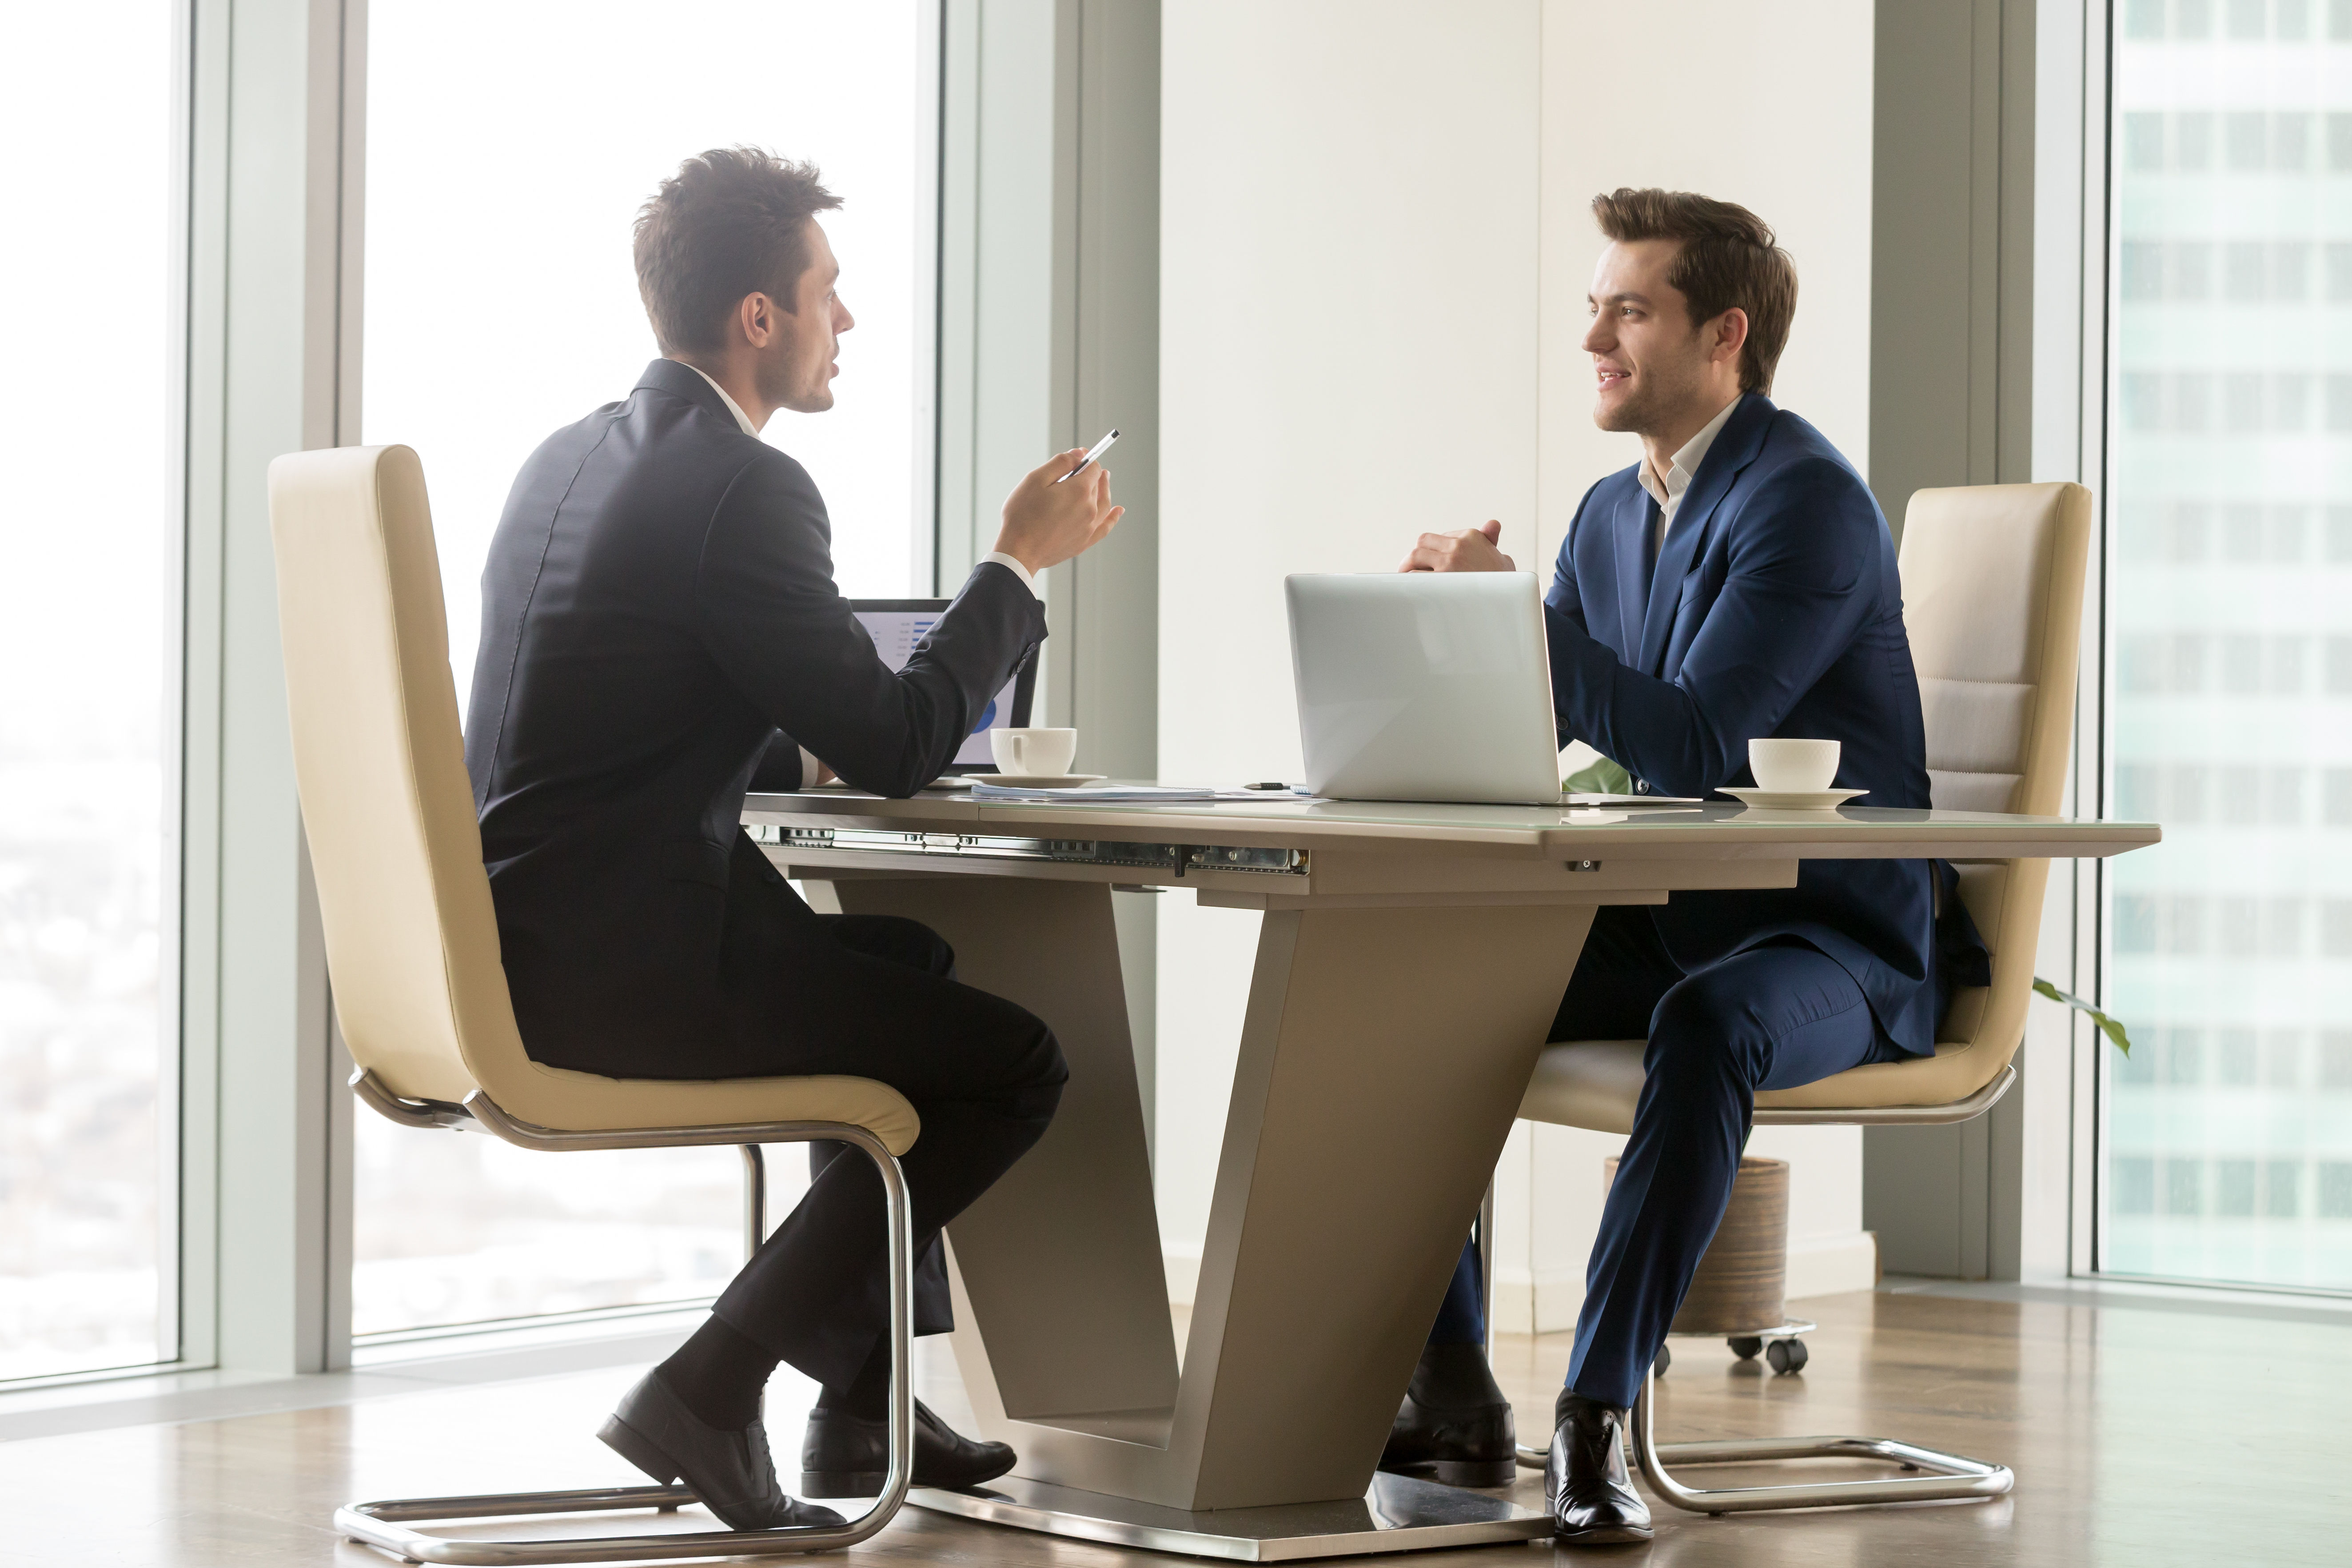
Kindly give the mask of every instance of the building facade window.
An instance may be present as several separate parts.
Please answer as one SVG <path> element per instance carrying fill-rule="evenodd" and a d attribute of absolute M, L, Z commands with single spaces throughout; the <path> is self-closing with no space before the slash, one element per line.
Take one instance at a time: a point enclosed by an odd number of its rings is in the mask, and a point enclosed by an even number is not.
<path fill-rule="evenodd" d="M 2110 442 L 2113 810 L 2165 824 L 2165 845 L 2111 866 L 2111 1001 L 2139 1043 L 2129 1061 L 2110 1058 L 2104 1107 L 2098 1267 L 2110 1271 L 2222 1282 L 2352 1289 L 2352 4 L 2300 0 L 2128 0 L 2117 9 L 2113 132 L 2115 400 Z"/>
<path fill-rule="evenodd" d="M 533 447 L 555 430 L 626 395 L 656 350 L 636 291 L 629 239 L 636 209 L 686 157 L 712 147 L 747 143 L 816 163 L 845 206 L 823 220 L 843 268 L 839 292 L 857 322 L 845 339 L 833 412 L 777 415 L 763 435 L 805 464 L 829 504 L 836 578 L 848 594 L 894 597 L 929 591 L 933 500 L 928 476 L 936 370 L 927 322 L 934 314 L 936 135 L 924 132 L 937 92 L 921 0 L 838 5 L 814 0 L 694 0 L 665 7 L 654 27 L 643 8 L 597 1 L 565 6 L 558 26 L 539 10 L 437 0 L 376 0 L 369 14 L 362 418 L 365 441 L 416 447 L 433 500 L 458 699 L 466 700 L 478 632 L 478 575 L 509 484 Z M 425 1139 L 362 1113 L 357 1121 L 352 1329 L 362 1338 L 488 1321 L 708 1298 L 740 1264 L 740 1160 L 726 1148 L 548 1156 L 477 1138 Z M 798 1151 L 774 1161 L 777 1211 L 791 1203 Z"/>
<path fill-rule="evenodd" d="M 21 237 L 0 247 L 0 295 L 10 300 L 12 363 L 0 393 L 0 461 L 10 492 L 0 516 L 0 1381 L 167 1362 L 177 1356 L 177 951 L 179 563 L 184 518 L 179 465 L 183 362 L 172 326 L 183 320 L 186 270 L 174 213 L 184 181 L 180 6 L 167 0 L 120 6 L 41 6 L 11 13 L 0 66 L 0 162 Z"/>

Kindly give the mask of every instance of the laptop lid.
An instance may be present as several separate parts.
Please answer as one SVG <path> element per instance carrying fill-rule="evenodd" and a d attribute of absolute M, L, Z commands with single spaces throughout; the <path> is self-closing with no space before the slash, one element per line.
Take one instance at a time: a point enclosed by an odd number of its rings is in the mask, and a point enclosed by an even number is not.
<path fill-rule="evenodd" d="M 1555 805 L 1560 800 L 1556 729 L 1538 581 L 1530 573 L 1439 574 L 1292 574 L 1286 584 L 1307 780 L 1313 792 L 1337 798 Z"/>
<path fill-rule="evenodd" d="M 866 630 L 885 665 L 895 672 L 905 667 L 917 645 L 951 603 L 946 598 L 908 598 L 901 599 L 850 599 L 853 615 Z M 987 731 L 993 728 L 1029 726 L 1035 682 L 1035 660 L 1031 661 L 982 710 L 972 730 L 951 761 L 960 771 L 996 771 Z"/>

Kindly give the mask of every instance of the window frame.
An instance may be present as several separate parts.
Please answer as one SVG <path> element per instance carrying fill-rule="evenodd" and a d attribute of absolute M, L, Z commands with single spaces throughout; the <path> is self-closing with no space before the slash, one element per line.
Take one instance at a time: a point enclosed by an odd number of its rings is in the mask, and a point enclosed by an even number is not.
<path fill-rule="evenodd" d="M 187 1028 L 189 951 L 210 933 L 194 872 L 191 803 L 198 795 L 187 703 L 191 661 L 191 488 L 198 400 L 192 395 L 207 325 L 196 305 L 204 132 L 199 115 L 209 100 L 198 79 L 217 33 L 215 7 L 195 0 L 175 0 L 171 11 L 167 248 L 166 379 L 163 567 L 163 601 L 161 757 L 163 794 L 159 863 L 155 1110 L 157 1315 L 155 1360 L 0 1381 L 0 1395 L 208 1368 L 214 1364 L 215 1316 L 212 1310 L 215 1188 L 208 1179 L 215 1142 L 211 1114 L 211 1056 Z"/>
<path fill-rule="evenodd" d="M 2085 472 L 2098 475 L 2099 510 L 2086 617 L 2087 638 L 2077 742 L 2084 776 L 2096 782 L 2096 816 L 2112 816 L 2122 807 L 2113 740 L 2119 668 L 2112 601 L 2116 531 L 2109 504 L 2117 460 L 2107 433 L 2125 410 L 2123 371 L 2116 339 L 2124 303 L 2125 244 L 2116 209 L 2127 156 L 2126 128 L 2114 109 L 2116 79 L 2128 0 L 2087 5 L 2084 101 L 2085 277 L 2083 292 L 2086 368 L 2082 389 Z M 2110 1268 L 2106 1262 L 2110 1177 L 2106 1159 L 2116 1055 L 2095 1032 L 2078 1028 L 2089 1049 L 2078 1045 L 2071 1184 L 2074 1213 L 2070 1274 L 2089 1279 L 2254 1297 L 2352 1299 L 2352 1288 L 2312 1287 L 2137 1272 Z M 2107 861 L 2078 864 L 2077 877 L 2088 897 L 2078 903 L 2078 973 L 2092 976 L 2087 993 L 2108 1007 L 2115 976 L 2116 889 Z M 2306 258 L 2307 301 L 2323 303 L 2326 255 Z M 2327 12 L 2314 0 L 2310 47 L 2331 42 Z M 2322 121 L 2306 154 L 2323 160 L 2327 127 Z M 2217 251 L 2214 287 L 2222 287 Z"/>

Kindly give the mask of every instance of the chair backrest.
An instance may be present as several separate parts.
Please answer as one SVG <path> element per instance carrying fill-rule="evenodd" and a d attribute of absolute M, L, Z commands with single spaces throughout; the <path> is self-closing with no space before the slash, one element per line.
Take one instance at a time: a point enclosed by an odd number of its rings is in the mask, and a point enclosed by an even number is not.
<path fill-rule="evenodd" d="M 2051 815 L 2061 805 L 2068 764 L 2092 508 L 2090 491 L 2073 483 L 1920 489 L 1909 502 L 1899 561 L 1908 636 L 1921 687 L 1931 803 L 1940 809 Z M 2049 863 L 2039 859 L 1960 863 L 1960 895 L 1992 955 L 1990 985 L 1960 989 L 1951 1000 L 1934 1058 L 1857 1068 L 1811 1085 L 1759 1094 L 1759 1107 L 1797 1109 L 1887 1104 L 1944 1104 L 1963 1099 L 1993 1081 L 2022 1044 Z"/>
<path fill-rule="evenodd" d="M 437 559 L 420 461 L 408 447 L 321 449 L 280 457 L 269 468 L 269 497 L 294 764 L 318 893 L 337 1015 L 353 1059 L 404 1098 L 458 1101 L 478 1086 L 505 1104 L 499 1083 L 531 1076 L 508 993 L 454 693 Z"/>
<path fill-rule="evenodd" d="M 2091 516 L 2091 492 L 2077 484 L 2051 483 L 1920 489 L 1909 503 L 1900 556 L 1906 626 L 1921 689 L 1932 799 L 1938 808 L 2050 816 L 2061 804 L 2069 751 Z"/>
<path fill-rule="evenodd" d="M 1906 626 L 1921 686 L 1932 803 L 1938 808 L 2051 816 L 2060 808 L 2068 765 L 2092 509 L 2091 492 L 2078 484 L 2050 483 L 1923 489 L 1909 502 L 1900 558 Z M 1986 1047 L 1999 1062 L 1979 1066 L 1987 1083 L 2021 1042 L 2047 877 L 2047 860 L 1977 862 L 1960 865 L 1961 895 L 1993 955 L 1992 984 L 1957 994 L 1943 1026 L 1945 1040 Z"/>

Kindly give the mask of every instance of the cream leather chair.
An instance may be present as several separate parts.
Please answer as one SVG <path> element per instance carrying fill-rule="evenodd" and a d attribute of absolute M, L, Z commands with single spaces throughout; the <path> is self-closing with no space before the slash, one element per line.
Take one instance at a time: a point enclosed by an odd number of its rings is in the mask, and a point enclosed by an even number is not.
<path fill-rule="evenodd" d="M 1919 490 L 1910 500 L 1900 553 L 1906 625 L 1921 688 L 1932 805 L 1938 809 L 2047 816 L 2058 813 L 2067 771 L 2092 509 L 2090 491 L 2071 482 Z M 1932 1058 L 1861 1067 L 1807 1086 L 1757 1095 L 1758 1125 L 1951 1123 L 1981 1115 L 2012 1086 L 2030 996 L 2049 862 L 2016 859 L 1960 864 L 1959 893 L 1991 953 L 1990 985 L 1957 993 Z M 1657 1445 L 1648 1379 L 1631 1424 L 1637 1459 L 1654 1491 L 1675 1506 L 1706 1513 L 2001 1495 L 2014 1483 L 2008 1468 L 1882 1439 L 1838 1437 Z M 1630 1131 L 1643 1077 L 1643 1040 L 1564 1042 L 1544 1050 L 1519 1113 L 1525 1119 L 1621 1134 Z M 1704 1489 L 1676 1482 L 1665 1465 L 1826 1457 L 1880 1458 L 1934 1474 L 1857 1482 Z M 1543 1455 L 1522 1448 L 1522 1462 L 1541 1466 Z"/>
<path fill-rule="evenodd" d="M 888 1086 L 846 1076 L 709 1081 L 625 1080 L 541 1066 L 526 1055 L 509 997 L 463 749 L 450 667 L 438 565 L 420 461 L 405 446 L 308 451 L 278 458 L 269 468 L 269 497 L 296 776 L 318 893 L 336 1014 L 357 1068 L 352 1087 L 369 1106 L 406 1127 L 484 1132 L 530 1149 L 553 1151 L 735 1144 L 745 1152 L 749 1245 L 764 1237 L 760 1144 L 835 1139 L 873 1159 L 886 1186 L 893 1359 L 889 1472 L 873 1508 L 844 1526 L 521 1542 L 426 1535 L 410 1522 L 627 1509 L 674 1510 L 695 1498 L 683 1485 L 362 1502 L 338 1510 L 335 1528 L 347 1536 L 418 1563 L 514 1564 L 772 1554 L 842 1548 L 874 1535 L 901 1505 L 911 1477 L 910 1211 L 898 1161 L 920 1131 L 914 1109 Z"/>

